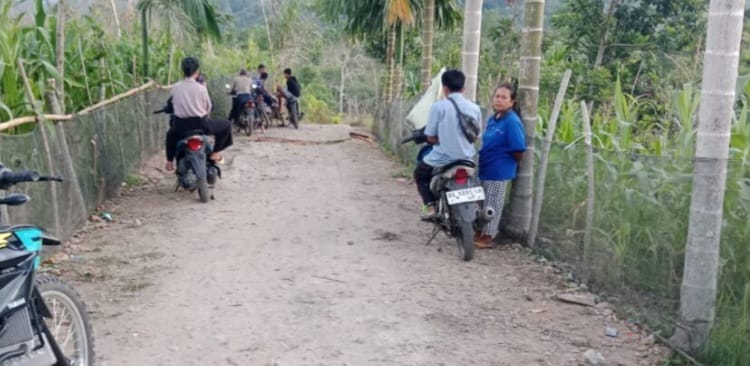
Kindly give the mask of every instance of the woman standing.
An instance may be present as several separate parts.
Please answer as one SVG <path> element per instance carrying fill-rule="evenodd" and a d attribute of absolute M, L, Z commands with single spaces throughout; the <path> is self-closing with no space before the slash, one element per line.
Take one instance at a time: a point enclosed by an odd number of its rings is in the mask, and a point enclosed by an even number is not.
<path fill-rule="evenodd" d="M 494 115 L 489 118 L 483 138 L 482 148 L 479 153 L 479 175 L 487 198 L 485 204 L 495 210 L 496 214 L 490 222 L 481 233 L 477 233 L 475 243 L 476 247 L 482 249 L 491 247 L 493 238 L 497 235 L 503 209 L 507 184 L 516 177 L 518 164 L 521 160 L 526 149 L 525 132 L 521 118 L 516 109 L 516 91 L 512 84 L 506 83 L 497 87 L 493 95 L 492 104 Z"/>

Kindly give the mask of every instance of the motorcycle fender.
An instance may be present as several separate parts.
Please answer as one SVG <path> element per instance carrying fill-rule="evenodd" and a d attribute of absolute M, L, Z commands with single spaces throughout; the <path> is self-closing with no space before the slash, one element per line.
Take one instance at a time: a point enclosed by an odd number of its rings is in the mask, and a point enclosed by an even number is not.
<path fill-rule="evenodd" d="M 206 179 L 207 175 L 206 174 L 206 156 L 202 151 L 197 153 L 188 153 L 184 158 L 188 164 L 192 169 L 194 173 L 198 179 Z"/>
<path fill-rule="evenodd" d="M 477 206 L 476 202 L 466 202 L 468 203 L 463 203 L 452 206 L 450 206 L 451 213 L 451 217 L 456 221 L 453 222 L 463 221 L 472 223 L 476 220 L 477 210 Z"/>

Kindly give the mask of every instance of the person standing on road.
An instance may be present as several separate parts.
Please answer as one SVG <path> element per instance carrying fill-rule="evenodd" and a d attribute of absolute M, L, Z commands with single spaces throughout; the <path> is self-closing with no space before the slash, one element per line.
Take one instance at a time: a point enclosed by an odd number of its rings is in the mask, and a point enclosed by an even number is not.
<path fill-rule="evenodd" d="M 295 118 L 298 123 L 305 114 L 299 112 L 299 99 L 301 96 L 301 87 L 295 76 L 293 76 L 291 68 L 287 68 L 283 70 L 283 74 L 286 80 L 286 89 L 282 89 L 279 85 L 277 89 L 287 100 L 287 108 L 291 118 Z"/>
<path fill-rule="evenodd" d="M 493 95 L 492 106 L 494 113 L 489 119 L 482 140 L 482 147 L 479 153 L 479 177 L 481 181 L 487 198 L 485 202 L 486 207 L 492 207 L 497 213 L 481 233 L 476 233 L 475 240 L 475 246 L 480 249 L 491 248 L 493 239 L 497 235 L 504 205 L 506 189 L 509 182 L 516 177 L 519 162 L 521 161 L 526 150 L 525 131 L 520 115 L 516 108 L 516 91 L 513 85 L 508 82 L 497 87 Z"/>

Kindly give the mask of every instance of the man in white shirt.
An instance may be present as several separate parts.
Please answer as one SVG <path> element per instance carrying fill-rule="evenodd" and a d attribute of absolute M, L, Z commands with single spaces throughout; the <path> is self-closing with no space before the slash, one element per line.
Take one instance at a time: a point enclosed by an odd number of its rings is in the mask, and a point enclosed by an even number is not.
<path fill-rule="evenodd" d="M 182 60 L 182 68 L 185 76 L 184 80 L 177 83 L 172 87 L 171 98 L 175 119 L 166 136 L 166 155 L 167 161 L 166 170 L 170 171 L 174 169 L 174 160 L 176 153 L 176 145 L 179 140 L 186 137 L 185 134 L 198 130 L 215 137 L 213 151 L 209 159 L 219 163 L 224 160 L 219 153 L 233 144 L 231 129 L 231 124 L 228 120 L 210 119 L 208 117 L 212 107 L 211 101 L 206 87 L 200 84 L 196 80 L 200 73 L 198 60 L 192 57 L 188 57 Z"/>

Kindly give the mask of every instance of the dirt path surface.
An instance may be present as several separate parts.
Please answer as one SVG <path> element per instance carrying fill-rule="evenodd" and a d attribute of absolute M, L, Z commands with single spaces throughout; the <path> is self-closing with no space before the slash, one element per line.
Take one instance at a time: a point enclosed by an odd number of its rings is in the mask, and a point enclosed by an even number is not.
<path fill-rule="evenodd" d="M 138 188 L 125 189 L 122 196 L 105 207 L 115 218 L 115 222 L 91 222 L 54 261 L 52 269 L 72 281 L 88 302 L 94 325 L 99 366 L 184 365 L 586 365 L 585 351 L 601 353 L 608 365 L 652 365 L 663 352 L 640 333 L 619 322 L 604 305 L 588 307 L 554 301 L 554 295 L 574 291 L 552 267 L 534 262 L 525 250 L 516 247 L 478 252 L 474 262 L 462 263 L 453 253 L 453 242 L 441 236 L 431 246 L 424 245 L 431 228 L 418 220 L 418 200 L 415 188 L 397 175 L 401 168 L 386 158 L 372 143 L 346 139 L 348 128 L 303 125 L 299 130 L 273 128 L 261 142 L 241 137 L 227 154 L 229 163 L 216 190 L 216 200 L 202 205 L 193 194 L 173 192 L 174 178 L 157 170 L 161 156 L 142 169 L 142 178 L 129 181 Z M 604 336 L 608 325 L 619 330 L 617 338 Z"/>

